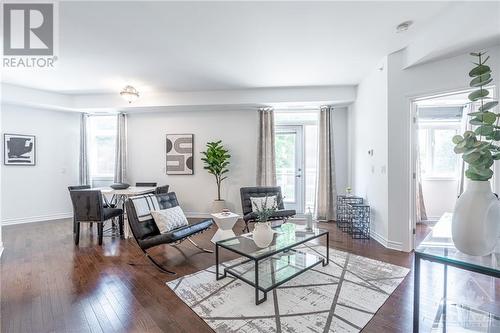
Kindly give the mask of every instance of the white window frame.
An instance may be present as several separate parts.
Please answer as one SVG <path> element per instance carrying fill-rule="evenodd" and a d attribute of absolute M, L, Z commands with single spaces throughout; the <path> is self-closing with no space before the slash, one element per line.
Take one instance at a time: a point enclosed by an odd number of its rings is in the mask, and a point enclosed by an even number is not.
<path fill-rule="evenodd" d="M 431 171 L 426 174 L 422 174 L 422 180 L 458 180 L 457 174 L 450 176 L 441 175 L 434 173 L 434 144 L 433 139 L 434 137 L 433 132 L 434 130 L 451 129 L 455 129 L 457 134 L 459 134 L 461 129 L 461 123 L 457 121 L 450 121 L 428 120 L 419 120 L 418 130 L 422 129 L 426 129 L 430 131 L 428 131 L 426 140 L 427 142 L 427 161 L 431 164 L 426 166 L 426 170 Z M 459 167 L 459 163 L 460 159 L 457 159 L 457 168 Z"/>
<path fill-rule="evenodd" d="M 97 130 L 91 125 L 88 132 L 89 133 L 89 137 L 88 141 L 89 145 L 89 151 L 90 173 L 91 181 L 93 182 L 95 181 L 99 183 L 102 182 L 108 182 L 114 180 L 114 171 L 110 174 L 106 173 L 94 173 L 96 171 L 93 164 L 94 162 L 93 158 L 95 143 L 94 141 L 97 136 L 115 136 L 115 141 L 114 145 L 116 145 L 116 134 L 117 134 L 115 129 L 101 130 L 103 129 Z M 92 115 L 89 117 L 108 117 L 112 118 L 114 115 Z"/>

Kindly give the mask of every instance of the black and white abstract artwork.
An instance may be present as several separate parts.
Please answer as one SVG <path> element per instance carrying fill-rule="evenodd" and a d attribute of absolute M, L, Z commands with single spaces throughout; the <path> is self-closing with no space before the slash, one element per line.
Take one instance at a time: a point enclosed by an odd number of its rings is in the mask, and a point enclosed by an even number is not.
<path fill-rule="evenodd" d="M 36 140 L 35 136 L 31 135 L 4 134 L 4 165 L 19 165 L 34 166 L 36 163 Z"/>
<path fill-rule="evenodd" d="M 191 175 L 194 173 L 193 166 L 193 134 L 167 134 L 166 141 L 166 173 L 170 175 Z"/>

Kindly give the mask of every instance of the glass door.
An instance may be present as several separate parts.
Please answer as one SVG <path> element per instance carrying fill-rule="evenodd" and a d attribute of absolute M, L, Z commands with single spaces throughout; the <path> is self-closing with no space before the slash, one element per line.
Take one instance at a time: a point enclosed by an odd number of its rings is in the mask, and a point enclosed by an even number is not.
<path fill-rule="evenodd" d="M 303 132 L 303 126 L 288 125 L 276 126 L 275 141 L 276 165 L 277 186 L 281 186 L 284 204 L 286 209 L 294 209 L 299 213 L 304 213 L 304 175 L 303 171 L 304 167 L 304 154 L 303 149 L 304 145 Z"/>

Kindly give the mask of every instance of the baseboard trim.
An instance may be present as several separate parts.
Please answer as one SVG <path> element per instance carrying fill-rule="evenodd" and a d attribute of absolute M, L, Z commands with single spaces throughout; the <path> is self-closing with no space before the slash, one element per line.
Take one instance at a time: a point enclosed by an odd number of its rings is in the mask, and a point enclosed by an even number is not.
<path fill-rule="evenodd" d="M 69 212 L 71 213 L 63 213 L 47 215 L 34 216 L 30 217 L 15 218 L 5 219 L 2 220 L 2 226 L 14 225 L 19 224 L 38 222 L 41 222 L 53 220 L 58 220 L 63 219 L 72 218 L 73 214 L 73 213 Z"/>
<path fill-rule="evenodd" d="M 403 247 L 401 242 L 390 241 L 381 235 L 372 230 L 370 234 L 372 238 L 385 247 L 391 249 L 399 251 L 403 251 Z"/>

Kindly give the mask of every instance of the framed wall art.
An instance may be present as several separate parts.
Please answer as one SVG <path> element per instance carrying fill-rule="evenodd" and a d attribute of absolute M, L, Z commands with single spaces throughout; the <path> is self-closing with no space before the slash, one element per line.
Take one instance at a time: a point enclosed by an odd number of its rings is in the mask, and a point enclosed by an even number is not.
<path fill-rule="evenodd" d="M 36 165 L 36 137 L 33 135 L 5 134 L 4 135 L 4 165 L 19 165 L 32 166 Z"/>
<path fill-rule="evenodd" d="M 190 175 L 194 174 L 193 161 L 193 150 L 194 134 L 166 134 L 166 173 L 169 175 Z"/>

